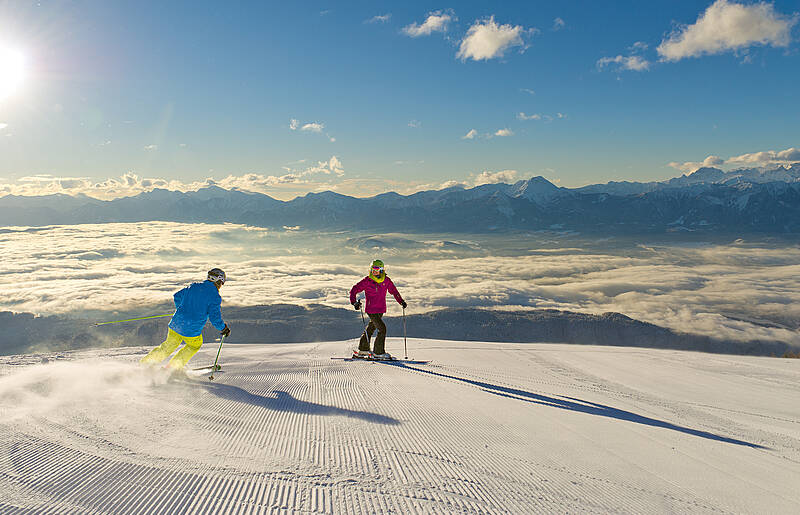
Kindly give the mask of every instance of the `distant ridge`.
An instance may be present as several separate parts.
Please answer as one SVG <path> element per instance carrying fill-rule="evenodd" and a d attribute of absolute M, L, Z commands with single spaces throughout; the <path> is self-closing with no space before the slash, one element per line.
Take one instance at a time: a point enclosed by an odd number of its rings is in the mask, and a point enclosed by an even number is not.
<path fill-rule="evenodd" d="M 157 189 L 130 197 L 104 201 L 82 196 L 53 195 L 38 197 L 0 196 L 0 219 L 3 226 L 30 226 L 122 222 L 165 221 L 193 223 L 215 223 L 228 222 L 280 229 L 284 227 L 318 230 L 359 230 L 405 232 L 472 232 L 556 230 L 600 234 L 612 234 L 719 231 L 775 234 L 800 233 L 800 168 L 800 163 L 772 169 L 744 169 L 728 172 L 713 168 L 702 168 L 693 173 L 661 182 L 612 182 L 572 189 L 556 186 L 541 176 L 510 184 L 487 184 L 468 189 L 460 187 L 423 191 L 406 196 L 391 192 L 368 198 L 356 198 L 329 191 L 309 194 L 289 201 L 280 201 L 264 194 L 224 189 L 214 186 L 191 192 Z"/>
<path fill-rule="evenodd" d="M 792 348 L 783 341 L 732 341 L 679 332 L 612 312 L 596 315 L 548 309 L 536 310 L 490 310 L 474 308 L 446 308 L 422 314 L 409 315 L 407 319 L 408 336 L 449 340 L 514 342 L 524 343 L 541 342 L 689 350 L 730 354 L 765 355 L 781 355 Z M 58 316 L 37 317 L 28 313 L 0 312 L 0 323 L 5 330 L 0 336 L 0 355 L 18 354 L 42 351 L 56 351 L 92 347 L 111 347 L 159 344 L 163 340 L 168 319 L 152 320 L 92 328 L 83 320 Z M 231 341 L 238 343 L 294 343 L 343 340 L 358 337 L 359 325 L 351 310 L 314 305 L 308 307 L 286 304 L 225 308 L 225 318 L 234 331 Z M 391 316 L 387 318 L 390 336 L 401 336 L 402 327 L 399 319 Z M 212 342 L 220 334 L 208 326 L 203 338 Z"/>

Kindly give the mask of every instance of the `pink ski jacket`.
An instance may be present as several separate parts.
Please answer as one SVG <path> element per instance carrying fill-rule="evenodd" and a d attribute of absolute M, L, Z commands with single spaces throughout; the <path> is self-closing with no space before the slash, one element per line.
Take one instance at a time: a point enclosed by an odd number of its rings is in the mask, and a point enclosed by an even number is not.
<path fill-rule="evenodd" d="M 356 303 L 356 295 L 364 290 L 366 297 L 366 305 L 365 310 L 367 314 L 385 313 L 387 309 L 386 304 L 386 292 L 391 293 L 398 303 L 402 304 L 403 300 L 396 287 L 388 276 L 380 283 L 375 282 L 368 275 L 351 288 L 350 293 L 350 300 L 351 304 Z"/>

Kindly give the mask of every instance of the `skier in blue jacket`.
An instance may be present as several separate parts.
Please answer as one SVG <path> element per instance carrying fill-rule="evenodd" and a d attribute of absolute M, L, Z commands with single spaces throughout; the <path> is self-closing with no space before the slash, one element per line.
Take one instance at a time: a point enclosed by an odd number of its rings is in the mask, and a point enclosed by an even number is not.
<path fill-rule="evenodd" d="M 226 277 L 225 272 L 218 268 L 214 268 L 208 272 L 206 281 L 193 283 L 175 293 L 174 298 L 176 310 L 170 321 L 166 340 L 139 361 L 144 364 L 156 364 L 167 358 L 183 341 L 187 344 L 169 361 L 168 367 L 173 370 L 182 369 L 191 358 L 200 348 L 203 342 L 202 337 L 202 331 L 207 320 L 226 337 L 230 334 L 230 329 L 222 319 L 220 288 L 225 283 Z"/>

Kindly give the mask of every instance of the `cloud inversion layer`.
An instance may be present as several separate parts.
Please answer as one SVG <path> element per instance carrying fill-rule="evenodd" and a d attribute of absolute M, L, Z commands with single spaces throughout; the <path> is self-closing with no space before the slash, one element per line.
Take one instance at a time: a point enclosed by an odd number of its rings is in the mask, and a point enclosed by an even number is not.
<path fill-rule="evenodd" d="M 137 313 L 158 306 L 169 308 L 172 293 L 190 281 L 203 280 L 206 270 L 219 265 L 230 277 L 222 292 L 226 305 L 290 303 L 348 307 L 348 289 L 365 274 L 370 260 L 380 257 L 387 263 L 387 270 L 415 312 L 440 307 L 472 307 L 551 308 L 590 313 L 617 312 L 682 331 L 743 340 L 760 338 L 800 343 L 796 330 L 800 322 L 800 247 L 741 242 L 701 246 L 667 245 L 649 246 L 623 242 L 600 243 L 550 235 L 469 237 L 379 235 L 357 238 L 342 234 L 279 232 L 233 224 L 216 225 L 152 222 L 147 223 L 1 229 L 0 242 L 6 254 L 0 269 L 5 281 L 0 310 L 45 313 L 80 313 L 108 317 L 101 312 Z M 497 178 L 487 175 L 487 183 Z"/>

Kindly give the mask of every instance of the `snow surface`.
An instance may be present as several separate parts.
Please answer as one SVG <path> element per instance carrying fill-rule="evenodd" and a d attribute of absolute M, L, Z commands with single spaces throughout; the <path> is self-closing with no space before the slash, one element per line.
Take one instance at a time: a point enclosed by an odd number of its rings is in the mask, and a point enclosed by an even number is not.
<path fill-rule="evenodd" d="M 130 348 L 55 354 L 15 356 L 0 359 L 0 513 L 40 511 L 87 513 L 171 512 L 214 513 L 287 512 L 310 513 L 471 513 L 682 512 L 799 513 L 800 504 L 800 360 L 730 356 L 675 351 L 548 344 L 505 344 L 411 339 L 409 356 L 433 361 L 426 365 L 330 360 L 346 354 L 353 342 L 224 346 L 221 360 L 225 368 L 211 382 L 203 374 L 176 380 L 160 369 L 144 369 L 135 364 L 146 349 Z M 211 364 L 217 346 L 209 342 L 189 365 Z M 388 351 L 402 355 L 402 339 L 388 339 Z"/>

